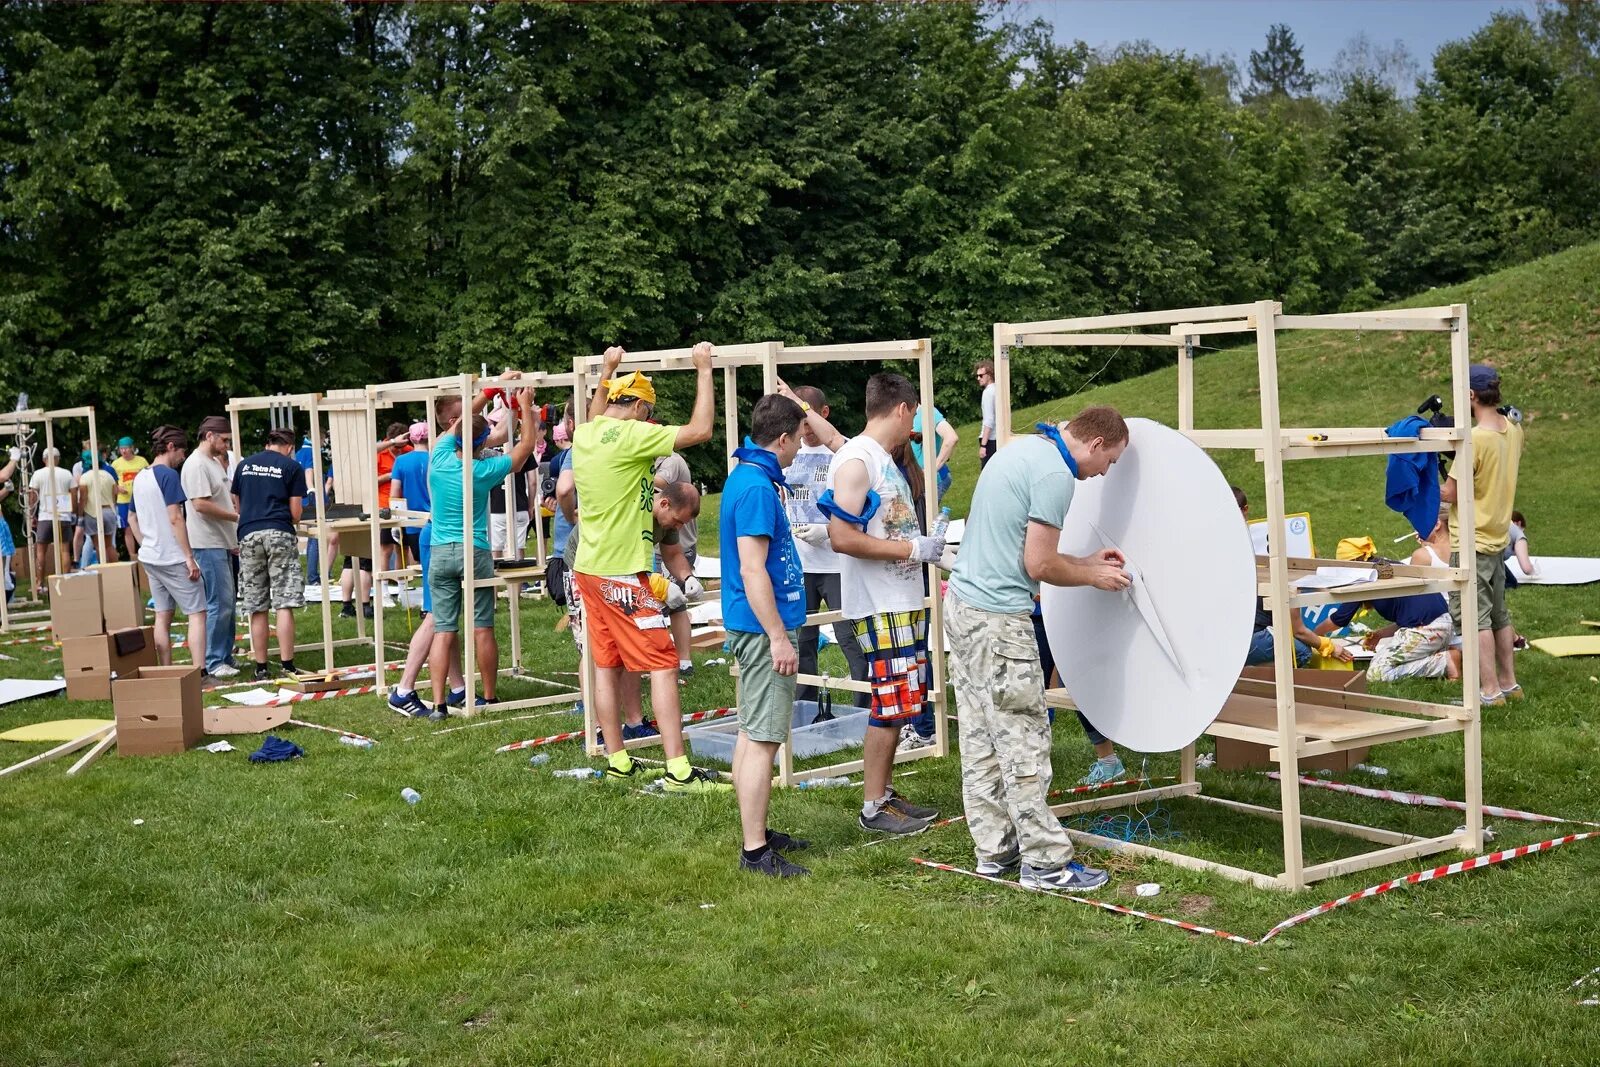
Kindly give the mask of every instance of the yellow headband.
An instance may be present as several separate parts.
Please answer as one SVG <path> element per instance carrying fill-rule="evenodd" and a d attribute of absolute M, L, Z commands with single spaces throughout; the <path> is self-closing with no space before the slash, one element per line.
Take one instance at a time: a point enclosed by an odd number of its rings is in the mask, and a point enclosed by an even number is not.
<path fill-rule="evenodd" d="M 656 401 L 656 395 L 651 379 L 642 373 L 635 370 L 619 378 L 608 380 L 602 383 L 607 390 L 608 401 L 616 401 L 622 398 L 631 397 L 641 399 L 653 405 Z"/>

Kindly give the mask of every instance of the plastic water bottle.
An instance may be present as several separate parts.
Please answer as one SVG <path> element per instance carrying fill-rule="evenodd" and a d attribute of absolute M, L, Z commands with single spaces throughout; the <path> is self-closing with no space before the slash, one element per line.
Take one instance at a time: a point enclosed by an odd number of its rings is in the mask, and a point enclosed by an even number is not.
<path fill-rule="evenodd" d="M 339 742 L 363 749 L 370 749 L 373 744 L 373 740 L 366 738 L 359 738 L 347 735 L 341 735 L 338 739 Z"/>
<path fill-rule="evenodd" d="M 944 539 L 950 525 L 952 513 L 950 507 L 942 507 L 930 531 L 929 536 L 936 539 Z"/>
<path fill-rule="evenodd" d="M 417 791 L 410 787 L 404 787 L 401 792 L 401 797 L 410 805 L 416 805 L 421 799 L 420 795 Z"/>
<path fill-rule="evenodd" d="M 548 753 L 536 753 L 529 758 L 529 764 L 536 766 L 545 764 L 549 762 L 551 758 Z"/>
<path fill-rule="evenodd" d="M 595 768 L 580 767 L 576 768 L 559 769 L 552 771 L 552 775 L 559 778 L 580 779 L 598 778 L 603 777 L 604 772 Z"/>
<path fill-rule="evenodd" d="M 850 779 L 845 776 L 836 776 L 810 779 L 797 783 L 796 788 L 803 789 L 833 788 L 851 785 Z"/>

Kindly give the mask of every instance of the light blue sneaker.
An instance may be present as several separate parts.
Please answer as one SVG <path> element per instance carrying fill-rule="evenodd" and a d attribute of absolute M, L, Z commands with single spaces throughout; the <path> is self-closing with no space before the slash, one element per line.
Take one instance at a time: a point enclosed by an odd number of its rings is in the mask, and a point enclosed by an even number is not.
<path fill-rule="evenodd" d="M 1119 756 L 1114 753 L 1110 756 L 1096 759 L 1086 776 L 1079 780 L 1079 785 L 1098 785 L 1120 779 L 1126 776 L 1126 769 Z"/>
<path fill-rule="evenodd" d="M 1106 884 L 1109 877 L 1107 871 L 1087 867 L 1080 862 L 1073 861 L 1061 868 L 1050 870 L 1038 870 L 1023 862 L 1019 880 L 1021 885 L 1028 888 L 1043 889 L 1064 892 L 1083 892 L 1097 889 Z"/>

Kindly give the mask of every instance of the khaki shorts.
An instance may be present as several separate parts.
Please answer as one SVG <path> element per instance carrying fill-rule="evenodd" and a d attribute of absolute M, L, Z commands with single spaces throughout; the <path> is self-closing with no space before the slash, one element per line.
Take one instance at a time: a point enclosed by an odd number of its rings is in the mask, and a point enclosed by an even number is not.
<path fill-rule="evenodd" d="M 1499 553 L 1479 551 L 1476 556 L 1478 630 L 1499 630 L 1511 627 L 1511 618 L 1506 601 L 1506 568 Z M 1461 594 L 1453 591 L 1448 598 L 1450 614 L 1457 633 L 1462 633 Z M 1460 558 L 1459 553 L 1451 553 L 1450 566 L 1459 566 Z"/>
<path fill-rule="evenodd" d="M 729 631 L 726 638 L 740 668 L 738 691 L 738 719 L 741 729 L 751 740 L 773 743 L 784 743 L 789 739 L 797 688 L 797 676 L 782 676 L 773 669 L 770 640 L 766 634 Z M 787 632 L 791 644 L 798 645 L 798 629 Z"/>

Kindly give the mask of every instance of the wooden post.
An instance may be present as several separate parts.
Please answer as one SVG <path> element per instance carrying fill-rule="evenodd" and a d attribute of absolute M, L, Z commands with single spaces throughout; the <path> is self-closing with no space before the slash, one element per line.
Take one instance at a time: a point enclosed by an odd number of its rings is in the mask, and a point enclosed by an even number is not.
<path fill-rule="evenodd" d="M 328 671 L 334 668 L 334 645 L 330 590 L 332 562 L 327 527 L 327 509 L 326 478 L 323 460 L 320 409 L 320 394 L 312 394 L 308 405 L 313 481 L 311 488 L 316 507 L 315 522 L 315 536 L 319 546 L 322 631 L 323 655 L 323 670 Z"/>
<path fill-rule="evenodd" d="M 937 757 L 948 756 L 949 748 L 945 662 L 943 644 L 943 613 L 940 570 L 936 562 L 923 566 L 928 585 L 929 604 L 927 622 L 930 673 L 928 700 L 933 705 Z M 937 443 L 934 421 L 933 353 L 931 339 L 922 339 L 918 361 L 920 398 L 924 430 L 923 453 L 924 502 L 927 528 L 931 531 L 940 513 L 938 490 Z M 997 402 L 997 432 L 1000 424 Z M 996 394 L 1005 395 L 998 388 Z"/>
<path fill-rule="evenodd" d="M 53 487 L 55 482 L 53 477 L 49 489 L 52 532 L 52 555 L 55 575 L 62 575 L 66 573 L 62 565 L 61 540 L 59 506 L 59 495 L 55 493 Z M 55 466 L 60 471 L 62 458 L 54 446 L 53 420 L 47 417 L 44 420 L 46 443 L 46 457 L 52 451 L 56 451 Z M 44 497 L 40 497 L 40 506 L 43 507 Z M 70 465 L 65 468 L 70 478 Z M 38 595 L 37 586 L 34 592 Z M 48 459 L 45 467 L 49 466 Z"/>
<path fill-rule="evenodd" d="M 725 442 L 730 444 L 726 457 L 727 468 L 730 473 L 737 464 L 731 443 L 736 441 L 738 418 L 737 389 L 737 365 L 725 364 L 723 368 L 724 388 L 724 406 Z"/>
<path fill-rule="evenodd" d="M 996 391 L 996 419 L 994 448 L 1003 447 L 1011 438 L 1011 378 L 1009 362 L 1010 341 L 1013 328 L 1008 323 L 996 323 L 993 328 L 993 348 L 992 359 L 994 364 Z"/>
<path fill-rule="evenodd" d="M 385 551 L 382 541 L 383 528 L 380 517 L 378 504 L 382 487 L 378 481 L 378 453 L 375 449 L 372 461 L 367 465 L 372 487 L 372 506 L 369 512 L 369 536 L 372 546 L 372 588 L 369 603 L 373 604 L 374 624 L 372 637 L 374 676 L 374 687 L 379 694 L 387 694 L 385 664 L 388 659 L 384 645 L 385 623 L 384 598 Z M 378 439 L 378 411 L 375 399 L 370 390 L 365 395 L 365 412 L 368 440 L 375 443 Z M 359 584 L 359 572 L 355 578 Z"/>
<path fill-rule="evenodd" d="M 1255 306 L 1261 417 L 1265 444 L 1263 456 L 1269 529 L 1273 534 L 1269 547 L 1270 605 L 1273 618 L 1275 691 L 1280 757 L 1280 783 L 1284 860 L 1284 885 L 1293 891 L 1305 886 L 1299 803 L 1297 726 L 1294 694 L 1295 644 L 1287 562 L 1288 552 L 1282 533 L 1284 526 L 1283 446 L 1278 399 L 1275 312 L 1273 302 L 1261 301 Z"/>
<path fill-rule="evenodd" d="M 1194 419 L 1193 335 L 1184 335 L 1179 338 L 1181 343 L 1177 353 L 1178 381 L 1179 388 L 1178 411 L 1179 431 L 1187 434 L 1195 428 Z M 1192 742 L 1182 749 L 1180 755 L 1180 782 L 1184 784 L 1196 783 L 1197 779 L 1196 744 Z"/>
<path fill-rule="evenodd" d="M 97 429 L 94 409 L 89 407 L 87 414 L 91 454 L 94 474 L 98 474 L 102 460 L 98 445 Z M 95 514 L 94 523 L 97 533 L 99 563 L 103 565 L 108 562 L 106 551 L 106 533 L 101 515 Z M 112 509 L 115 510 L 115 492 L 112 493 Z M 87 492 L 85 497 L 86 511 L 89 504 Z M 86 470 L 84 474 L 89 475 L 90 471 Z"/>
<path fill-rule="evenodd" d="M 1454 329 L 1450 336 L 1453 409 L 1457 426 L 1464 430 L 1451 470 L 1465 473 L 1465 479 L 1458 478 L 1458 500 L 1455 508 L 1459 538 L 1458 562 L 1467 575 L 1460 592 L 1463 708 L 1468 718 L 1463 732 L 1465 801 L 1467 809 L 1465 850 L 1478 853 L 1482 846 L 1482 752 L 1480 664 L 1477 561 L 1475 489 L 1472 476 L 1474 456 L 1470 430 L 1474 423 L 1470 392 L 1470 357 L 1467 305 L 1454 305 Z"/>
<path fill-rule="evenodd" d="M 463 657 L 463 675 L 466 694 L 463 715 L 468 718 L 476 713 L 476 635 L 474 625 L 476 595 L 475 564 L 473 478 L 474 456 L 472 420 L 473 377 L 469 372 L 460 375 L 461 406 L 457 437 L 461 453 L 461 477 L 462 507 L 461 527 L 463 596 L 461 618 L 457 621 Z"/>

